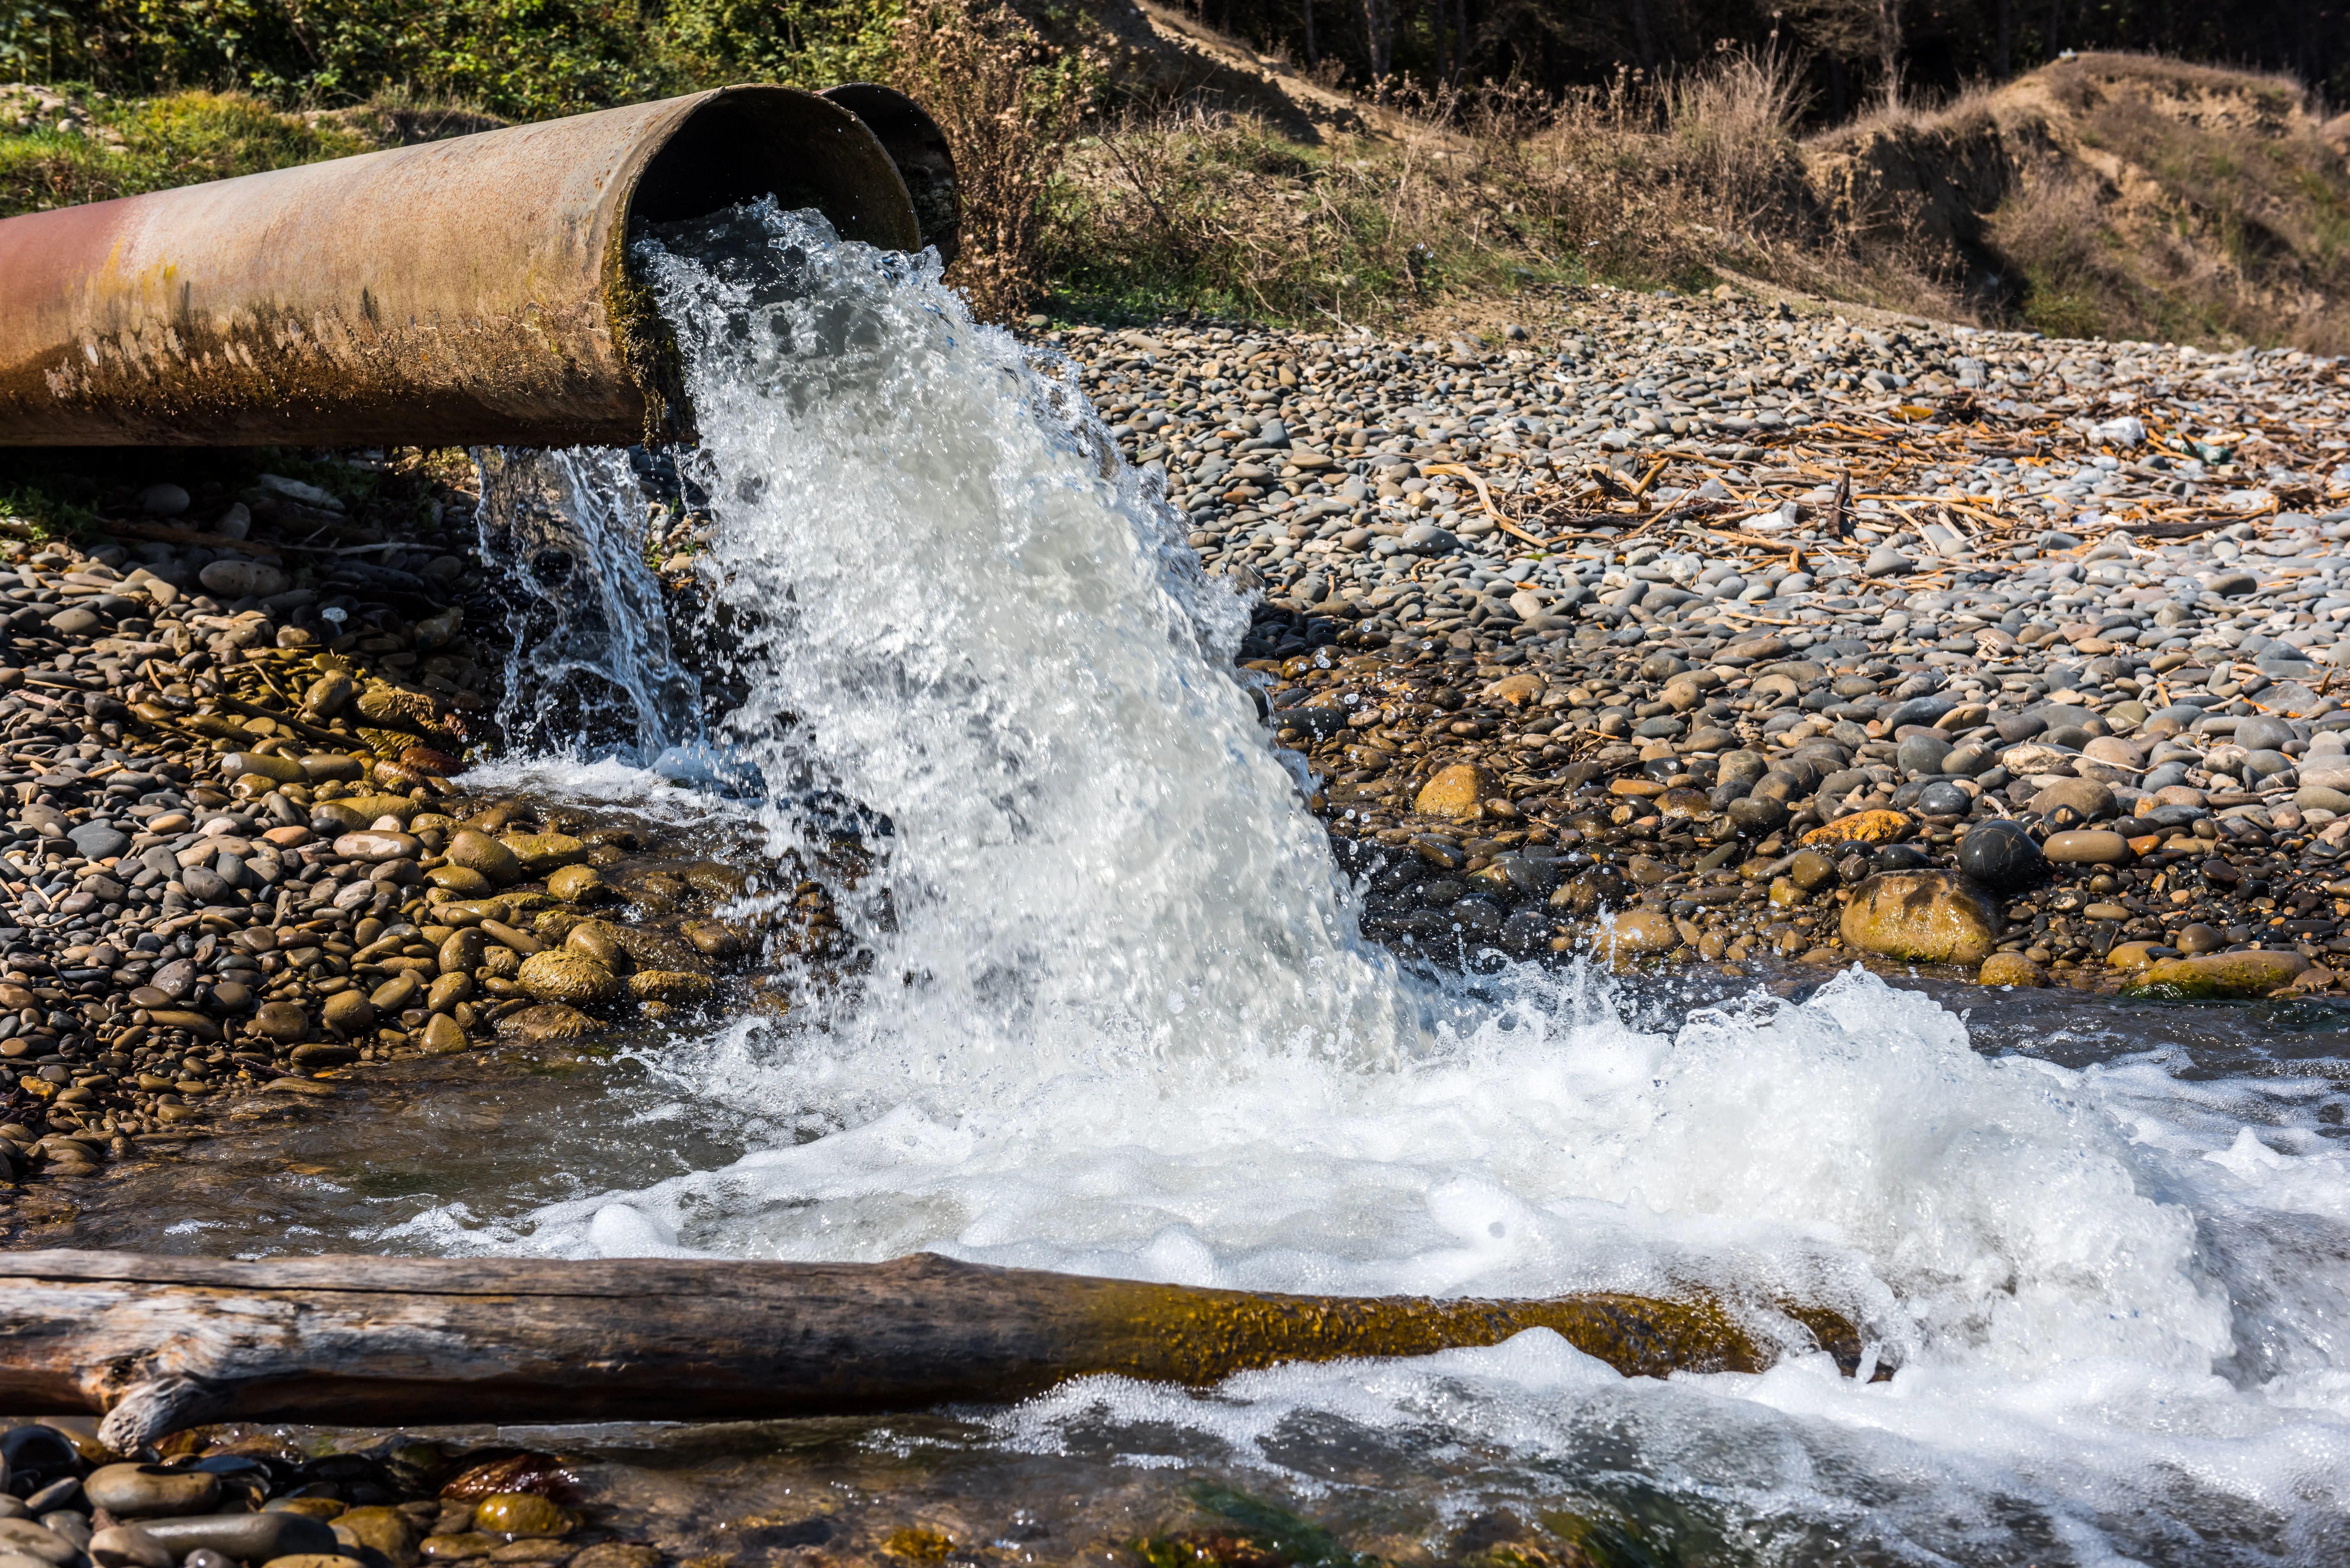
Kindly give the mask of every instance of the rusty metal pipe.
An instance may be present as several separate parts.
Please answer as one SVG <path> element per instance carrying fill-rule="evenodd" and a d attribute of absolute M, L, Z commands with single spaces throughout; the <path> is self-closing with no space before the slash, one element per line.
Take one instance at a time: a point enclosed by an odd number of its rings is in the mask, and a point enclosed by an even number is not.
<path fill-rule="evenodd" d="M 954 244 L 953 172 L 936 127 L 910 99 L 862 83 L 834 99 L 781 87 L 748 86 L 0 221 L 0 445 L 561 445 L 685 439 L 693 432 L 671 343 L 626 262 L 631 224 L 678 221 L 763 195 L 822 211 L 845 237 L 894 249 Z"/>

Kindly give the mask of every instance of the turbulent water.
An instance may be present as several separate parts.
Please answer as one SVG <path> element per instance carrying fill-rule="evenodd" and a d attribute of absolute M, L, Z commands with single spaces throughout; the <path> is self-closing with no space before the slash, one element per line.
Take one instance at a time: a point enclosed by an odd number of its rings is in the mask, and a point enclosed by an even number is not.
<path fill-rule="evenodd" d="M 681 1102 L 723 1107 L 764 1150 L 722 1168 L 539 1211 L 516 1227 L 465 1229 L 452 1209 L 417 1225 L 442 1243 L 614 1256 L 684 1250 L 759 1257 L 880 1259 L 925 1247 L 985 1262 L 1306 1292 L 1542 1294 L 1593 1287 L 1814 1300 L 1852 1313 L 1897 1377 L 1860 1383 L 1814 1355 L 1764 1374 L 1627 1382 L 1546 1334 L 1423 1361 L 1256 1373 L 1207 1396 L 1091 1379 L 996 1418 L 1004 1446 L 1104 1448 L 1151 1463 L 1213 1454 L 1311 1480 L 1318 1444 L 1387 1445 L 1399 1484 L 1440 1488 L 1465 1517 L 1492 1501 L 1639 1493 L 1684 1511 L 1721 1560 L 2321 1562 L 2350 1554 L 2350 1179 L 2340 1094 L 2323 1077 L 2191 1083 L 2147 1055 L 2075 1068 L 1975 1050 L 1960 1017 L 1856 972 L 1797 1006 L 1767 997 L 1643 1027 L 1604 983 L 1511 971 L 1471 992 L 1410 978 L 1357 936 L 1347 891 L 1228 662 L 1245 609 L 1181 548 L 1179 518 L 1115 455 L 1070 382 L 966 316 L 927 263 L 840 242 L 814 216 L 754 209 L 645 242 L 639 256 L 680 337 L 706 445 L 694 460 L 719 526 L 703 570 L 745 702 L 712 725 L 712 747 L 763 783 L 750 793 L 779 862 L 856 812 L 882 861 L 841 906 L 876 961 L 852 991 L 657 1053 Z"/>

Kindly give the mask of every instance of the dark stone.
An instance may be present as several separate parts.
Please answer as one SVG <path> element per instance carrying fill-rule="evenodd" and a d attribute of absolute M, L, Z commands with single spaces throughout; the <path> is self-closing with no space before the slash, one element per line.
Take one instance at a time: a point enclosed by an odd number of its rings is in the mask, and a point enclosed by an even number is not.
<path fill-rule="evenodd" d="M 2002 713 L 1993 720 L 1995 732 L 2002 742 L 2012 743 L 2034 738 L 2048 727 L 2046 718 L 2040 713 Z"/>
<path fill-rule="evenodd" d="M 183 868 L 179 877 L 190 898 L 200 904 L 212 905 L 229 901 L 232 889 L 225 879 L 209 868 L 202 867 Z"/>
<path fill-rule="evenodd" d="M 1513 913 L 1503 923 L 1499 935 L 1500 944 L 1514 952 L 1532 952 L 1547 948 L 1551 936 L 1551 919 L 1544 911 L 1526 908 Z"/>
<path fill-rule="evenodd" d="M 1929 816 L 1963 815 L 1972 807 L 1972 797 L 1954 784 L 1945 781 L 1938 781 L 1926 785 L 1918 797 L 1916 806 L 1920 814 Z"/>
<path fill-rule="evenodd" d="M 1873 870 L 1884 872 L 1914 870 L 1925 868 L 1930 865 L 1929 857 L 1915 844 L 1887 844 L 1875 849 L 1871 857 Z"/>
<path fill-rule="evenodd" d="M 1921 696 L 1900 703 L 1878 714 L 1881 730 L 1887 735 L 1894 734 L 1902 725 L 1914 724 L 1931 725 L 1956 708 L 1956 704 L 1946 699 L 1931 696 Z"/>
<path fill-rule="evenodd" d="M 1743 833 L 1761 836 L 1778 828 L 1789 819 L 1790 811 L 1785 800 L 1751 795 L 1729 804 L 1727 814 L 1734 826 Z"/>
<path fill-rule="evenodd" d="M 1937 735 L 1913 735 L 1899 742 L 1894 764 L 1903 773 L 1938 773 L 1953 745 L 1947 736 Z"/>
<path fill-rule="evenodd" d="M 2233 733 L 2233 741 L 2250 752 L 2281 752 L 2283 746 L 2296 738 L 2293 725 L 2286 721 L 2268 714 L 2254 714 L 2239 721 Z"/>
<path fill-rule="evenodd" d="M 2028 884 L 2044 874 L 2046 862 L 2039 847 L 2021 826 L 2011 821 L 1999 819 L 1977 824 L 1960 843 L 1957 857 L 1960 869 L 1971 878 L 1997 890 L 2007 891 Z"/>

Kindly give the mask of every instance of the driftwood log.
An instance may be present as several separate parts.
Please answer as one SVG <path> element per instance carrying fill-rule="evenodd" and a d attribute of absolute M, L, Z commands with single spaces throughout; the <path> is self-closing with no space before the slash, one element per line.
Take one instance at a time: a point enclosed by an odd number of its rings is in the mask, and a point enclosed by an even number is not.
<path fill-rule="evenodd" d="M 129 1453 L 182 1427 L 225 1419 L 288 1419 L 347 1425 L 777 1417 L 850 1414 L 1025 1397 L 1071 1376 L 1104 1373 L 1196 1386 L 1282 1362 L 1416 1355 L 1497 1343 L 1526 1328 L 1546 1327 L 1627 1376 L 1764 1368 L 1776 1352 L 1722 1303 L 1597 1293 L 1532 1301 L 1319 1297 L 1199 1289 L 969 1264 L 926 1253 L 879 1265 L 650 1260 L 588 1262 L 331 1256 L 254 1262 L 54 1250 L 0 1256 L 0 1411 L 102 1414 L 101 1440 Z M 1830 1312 L 1777 1306 L 1803 1327 L 1850 1370 L 1860 1354 L 1854 1325 Z"/>

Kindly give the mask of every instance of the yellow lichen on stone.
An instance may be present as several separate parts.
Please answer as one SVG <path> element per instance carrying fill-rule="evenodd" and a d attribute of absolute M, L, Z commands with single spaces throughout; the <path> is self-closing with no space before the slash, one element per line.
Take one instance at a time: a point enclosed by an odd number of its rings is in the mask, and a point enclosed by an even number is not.
<path fill-rule="evenodd" d="M 1911 819 L 1901 812 L 1887 809 L 1866 811 L 1831 822 L 1804 835 L 1800 842 L 1807 846 L 1853 843 L 1868 844 L 1897 842 L 1908 836 L 1913 826 Z"/>

